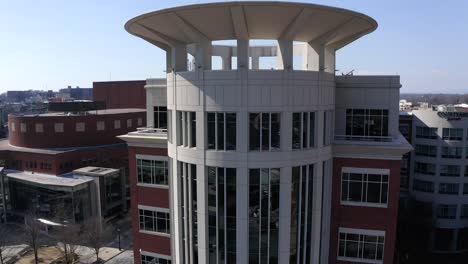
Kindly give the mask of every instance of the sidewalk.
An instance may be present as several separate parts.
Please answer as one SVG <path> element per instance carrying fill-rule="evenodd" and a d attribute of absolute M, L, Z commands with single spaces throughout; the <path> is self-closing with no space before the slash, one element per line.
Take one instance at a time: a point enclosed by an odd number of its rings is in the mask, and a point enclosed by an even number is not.
<path fill-rule="evenodd" d="M 28 250 L 28 246 L 24 244 L 19 244 L 21 245 L 14 245 L 2 247 L 2 252 L 3 258 L 5 263 L 9 263 L 10 259 L 11 261 L 13 257 L 15 259 L 19 256 L 23 254 Z"/>

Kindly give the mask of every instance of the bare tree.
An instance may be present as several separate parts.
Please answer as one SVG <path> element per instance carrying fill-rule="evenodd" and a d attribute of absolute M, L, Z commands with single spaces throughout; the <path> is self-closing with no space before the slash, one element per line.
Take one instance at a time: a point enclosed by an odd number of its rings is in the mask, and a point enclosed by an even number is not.
<path fill-rule="evenodd" d="M 29 212 L 25 217 L 24 233 L 26 237 L 26 241 L 29 247 L 33 250 L 35 262 L 35 264 L 39 264 L 38 251 L 40 244 L 41 235 L 40 224 L 37 219 L 36 215 L 33 213 Z"/>
<path fill-rule="evenodd" d="M 77 256 L 76 252 L 79 246 L 78 245 L 80 241 L 80 229 L 78 225 L 74 224 L 70 224 L 66 225 L 55 227 L 51 234 L 54 239 L 56 243 L 56 247 L 62 255 L 63 259 L 63 263 L 70 264 L 76 263 Z"/>
<path fill-rule="evenodd" d="M 72 209 L 66 206 L 64 201 L 57 205 L 55 212 L 55 217 L 56 222 L 60 224 L 60 226 L 56 226 L 51 233 L 51 237 L 55 240 L 56 247 L 62 255 L 64 263 L 69 264 L 74 263 L 77 258 L 76 252 L 79 246 L 78 245 L 80 241 L 80 226 L 74 223 L 73 218 Z"/>
<path fill-rule="evenodd" d="M 98 217 L 94 217 L 84 222 L 82 233 L 83 241 L 85 245 L 93 249 L 96 255 L 96 263 L 101 263 L 101 259 L 99 257 L 99 253 L 101 249 L 104 245 L 106 239 L 110 238 L 111 233 L 110 229 L 102 219 Z"/>

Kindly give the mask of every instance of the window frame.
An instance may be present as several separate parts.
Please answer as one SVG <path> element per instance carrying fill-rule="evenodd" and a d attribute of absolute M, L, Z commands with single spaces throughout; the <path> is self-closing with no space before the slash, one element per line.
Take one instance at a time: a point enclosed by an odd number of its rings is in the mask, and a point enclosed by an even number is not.
<path fill-rule="evenodd" d="M 382 109 L 360 108 L 345 108 L 345 135 L 354 139 L 361 140 L 366 140 L 372 138 L 385 138 L 389 136 L 389 121 L 390 113 L 389 109 Z M 374 118 L 379 117 L 380 126 L 379 133 L 374 135 L 372 127 L 374 126 L 373 122 L 375 122 Z M 358 120 L 358 118 L 363 120 L 362 126 L 361 133 L 355 133 L 359 127 L 354 127 L 355 119 Z M 380 115 L 372 114 L 373 111 L 380 111 Z"/>
<path fill-rule="evenodd" d="M 388 208 L 390 187 L 390 169 L 363 168 L 347 167 L 343 167 L 341 172 L 340 185 L 340 205 L 356 206 L 371 207 L 384 208 Z M 343 195 L 344 175 L 347 174 L 362 174 L 361 183 L 361 201 L 356 201 L 348 200 L 344 199 Z M 383 186 L 386 182 L 387 189 L 386 192 L 385 203 L 378 203 L 368 202 L 367 198 L 369 190 L 369 183 L 377 183 L 377 182 L 369 180 L 369 175 L 380 175 L 380 189 L 379 200 L 382 200 L 382 194 Z M 347 182 L 348 197 L 349 197 L 350 183 L 353 182 L 359 182 L 349 179 Z M 385 183 L 384 176 L 386 176 L 387 180 Z"/>
<path fill-rule="evenodd" d="M 436 208 L 436 218 L 441 219 L 455 219 L 457 218 L 457 214 L 458 206 L 457 204 L 438 204 Z M 453 213 L 454 211 L 454 215 L 449 214 L 451 209 Z"/>
<path fill-rule="evenodd" d="M 168 127 L 169 120 L 168 117 L 168 110 L 167 106 L 153 106 L 153 128 L 167 129 Z M 161 117 L 162 115 L 166 115 L 166 125 L 165 127 L 161 127 L 161 121 L 160 123 Z M 157 120 L 157 125 L 156 123 Z"/>
<path fill-rule="evenodd" d="M 248 152 L 272 152 L 281 151 L 281 120 L 282 122 L 281 112 L 248 112 L 248 120 L 249 124 L 248 131 Z M 277 116 L 277 121 L 279 125 L 278 130 L 278 138 L 277 147 L 273 147 L 273 142 L 272 137 L 273 139 L 272 126 L 272 118 L 273 114 Z M 263 126 L 264 122 L 264 115 L 268 115 L 268 129 L 266 129 L 268 136 L 268 148 L 263 149 L 264 134 L 265 130 Z M 258 123 L 257 135 L 252 135 L 252 129 L 253 125 L 252 118 L 253 115 L 258 115 L 259 119 L 257 125 Z M 252 140 L 254 136 L 258 140 L 258 144 L 257 148 L 252 146 Z"/>
<path fill-rule="evenodd" d="M 139 205 L 137 206 L 138 210 L 138 216 L 139 222 L 138 229 L 140 233 L 143 233 L 156 235 L 161 236 L 170 237 L 172 229 L 171 226 L 170 210 L 167 208 L 154 207 L 150 206 L 143 205 Z M 150 216 L 145 216 L 141 214 L 141 211 L 149 211 L 154 213 L 152 217 L 153 219 L 153 225 L 160 219 L 164 219 L 166 226 L 166 228 L 167 232 L 160 231 L 156 231 L 157 228 L 153 228 L 156 230 L 151 230 L 143 228 L 142 227 L 142 216 L 143 218 L 143 226 L 145 222 L 144 220 L 145 218 Z M 163 218 L 161 218 L 157 217 L 158 213 L 162 213 L 169 217 Z"/>
<path fill-rule="evenodd" d="M 317 118 L 317 112 L 312 111 L 310 112 L 293 112 L 292 115 L 292 146 L 291 144 L 292 150 L 300 150 L 316 148 L 317 146 L 317 124 L 316 126 Z M 295 142 L 296 138 L 295 129 L 298 129 L 295 126 L 295 115 L 299 115 L 299 127 L 298 136 L 299 134 L 298 142 Z M 305 136 L 305 141 L 303 140 Z"/>
<path fill-rule="evenodd" d="M 416 130 L 415 137 L 418 138 L 432 139 L 436 139 L 438 138 L 437 129 L 438 131 L 437 127 L 436 127 L 417 126 L 416 125 Z"/>
<path fill-rule="evenodd" d="M 442 139 L 444 140 L 459 141 L 463 140 L 464 129 L 462 128 L 443 128 L 442 131 Z M 458 135 L 460 131 L 461 131 L 461 135 Z"/>
<path fill-rule="evenodd" d="M 210 151 L 237 151 L 237 112 L 223 112 L 211 111 L 206 113 L 206 149 Z M 235 120 L 233 144 L 234 148 L 228 148 L 228 127 L 229 129 L 228 120 L 228 115 L 233 115 Z M 214 142 L 214 147 L 211 147 L 210 142 L 211 137 L 210 128 L 210 115 L 214 115 L 214 134 L 213 138 Z M 223 147 L 220 149 L 219 125 L 219 115 L 222 115 L 223 119 L 222 125 L 223 127 L 222 143 Z"/>
<path fill-rule="evenodd" d="M 348 228 L 339 227 L 337 237 L 337 260 L 344 261 L 365 263 L 382 264 L 385 258 L 385 248 L 386 236 L 385 231 L 375 230 Z M 348 244 L 346 242 L 348 241 L 347 236 L 352 235 L 358 236 L 358 240 L 349 240 L 357 242 L 357 253 L 362 257 L 349 257 L 340 255 L 342 251 L 340 247 L 342 243 L 342 234 L 346 235 L 345 236 L 344 243 L 345 248 L 343 250 L 346 256 L 346 248 Z M 376 237 L 375 248 L 375 259 L 364 258 L 364 249 L 365 244 L 371 244 L 365 241 L 365 236 L 369 236 Z M 380 244 L 382 250 L 381 255 L 381 259 L 377 259 L 378 253 L 378 248 Z M 383 238 L 383 241 L 381 242 L 380 238 Z"/>
<path fill-rule="evenodd" d="M 136 154 L 135 157 L 135 167 L 137 179 L 137 183 L 136 185 L 140 187 L 147 187 L 156 188 L 169 189 L 169 161 L 168 157 L 159 156 L 155 156 Z M 166 180 L 167 184 L 159 184 L 142 182 L 140 181 L 139 172 L 139 167 L 138 161 L 140 160 L 144 160 L 153 161 L 164 162 L 166 166 L 162 168 L 166 169 L 167 174 L 163 176 L 167 179 Z M 156 176 L 157 175 L 153 175 L 153 167 L 151 167 L 151 178 L 155 178 Z"/>

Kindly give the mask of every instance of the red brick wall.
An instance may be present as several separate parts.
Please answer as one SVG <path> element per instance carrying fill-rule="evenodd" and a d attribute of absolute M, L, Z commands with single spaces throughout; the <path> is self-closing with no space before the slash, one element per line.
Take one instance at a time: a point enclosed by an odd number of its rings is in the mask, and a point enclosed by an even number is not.
<path fill-rule="evenodd" d="M 131 201 L 132 223 L 134 242 L 134 259 L 135 263 L 140 263 L 140 255 L 139 250 L 157 253 L 171 256 L 171 249 L 170 238 L 166 237 L 149 234 L 139 233 L 139 226 L 138 205 L 144 205 L 165 208 L 169 208 L 169 190 L 165 189 L 146 187 L 137 186 L 136 161 L 136 155 L 139 154 L 157 156 L 167 156 L 167 148 L 152 148 L 134 147 L 128 146 L 129 166 L 130 172 L 129 170 L 131 189 Z"/>
<path fill-rule="evenodd" d="M 11 116 L 8 118 L 9 126 L 9 140 L 11 145 L 30 148 L 66 148 L 73 147 L 94 146 L 119 143 L 124 143 L 115 136 L 126 134 L 131 131 L 135 131 L 138 126 L 138 119 L 142 118 L 142 126 L 146 125 L 146 113 L 143 109 L 141 112 L 110 114 L 79 116 Z M 85 132 L 76 132 L 76 122 L 85 122 Z M 55 123 L 64 123 L 64 132 L 55 132 Z M 105 130 L 97 131 L 97 121 L 105 121 Z M 43 124 L 43 132 L 35 132 L 35 123 Z M 119 129 L 114 128 L 114 120 L 120 120 L 121 125 Z M 20 125 L 22 123 L 26 124 L 26 132 L 21 132 Z M 127 119 L 132 119 L 132 126 L 127 129 Z M 12 123 L 15 122 L 15 131 L 12 131 Z"/>
<path fill-rule="evenodd" d="M 105 101 L 107 108 L 146 108 L 146 92 L 144 88 L 146 81 L 142 80 L 135 81 L 121 81 L 99 82 L 93 82 L 93 97 L 95 101 Z"/>
<path fill-rule="evenodd" d="M 6 161 L 5 168 L 24 171 L 30 171 L 55 175 L 57 175 L 73 171 L 73 170 L 87 166 L 98 166 L 116 168 L 127 167 L 127 157 L 128 153 L 125 144 L 122 144 L 114 146 L 104 146 L 100 148 L 84 149 L 70 150 L 70 151 L 53 154 L 35 153 L 18 151 L 6 150 L 2 151 L 2 155 L 0 157 Z"/>
<path fill-rule="evenodd" d="M 332 207 L 331 216 L 330 243 L 329 258 L 330 264 L 349 263 L 337 260 L 338 238 L 338 227 L 363 229 L 380 230 L 385 231 L 384 264 L 392 264 L 395 247 L 399 196 L 400 164 L 400 160 L 383 160 L 334 158 L 334 163 L 332 185 Z M 369 168 L 390 169 L 389 187 L 388 196 L 388 208 L 382 208 L 366 207 L 343 205 L 340 204 L 341 194 L 341 171 L 342 167 L 356 167 Z"/>

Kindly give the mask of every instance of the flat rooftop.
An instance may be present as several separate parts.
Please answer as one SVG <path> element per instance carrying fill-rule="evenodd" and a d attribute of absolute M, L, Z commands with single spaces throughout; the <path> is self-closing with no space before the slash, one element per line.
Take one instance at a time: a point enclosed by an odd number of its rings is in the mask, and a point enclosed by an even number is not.
<path fill-rule="evenodd" d="M 85 116 L 106 115 L 120 114 L 131 113 L 135 113 L 146 112 L 146 109 L 134 108 L 124 108 L 120 109 L 112 109 L 85 111 L 84 114 L 75 114 L 67 112 L 52 112 L 40 114 L 15 115 L 11 115 L 13 116 L 32 117 L 46 117 L 67 116 Z"/>
<path fill-rule="evenodd" d="M 76 178 L 70 178 L 46 174 L 28 172 L 12 170 L 4 170 L 4 174 L 9 178 L 15 180 L 25 183 L 47 188 L 48 187 L 57 187 L 74 188 L 84 184 L 92 181 L 92 179 Z"/>
<path fill-rule="evenodd" d="M 10 144 L 8 139 L 2 139 L 0 142 L 0 151 L 7 151 L 20 152 L 38 154 L 56 155 L 68 152 L 80 150 L 91 149 L 113 148 L 117 148 L 126 147 L 125 143 L 120 143 L 104 145 L 91 146 L 81 147 L 59 148 L 54 149 L 38 148 L 32 148 L 20 147 L 14 146 Z"/>
<path fill-rule="evenodd" d="M 73 171 L 73 173 L 77 173 L 81 175 L 98 176 L 104 176 L 116 173 L 120 173 L 118 169 L 109 168 L 99 167 L 87 166 L 89 167 L 84 167 Z"/>

